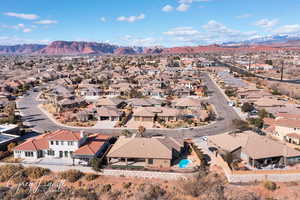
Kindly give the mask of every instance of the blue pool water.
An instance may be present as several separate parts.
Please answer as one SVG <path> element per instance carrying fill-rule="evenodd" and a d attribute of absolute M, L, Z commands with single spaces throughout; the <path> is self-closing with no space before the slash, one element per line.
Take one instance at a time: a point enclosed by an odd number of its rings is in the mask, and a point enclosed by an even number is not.
<path fill-rule="evenodd" d="M 180 161 L 178 165 L 180 169 L 181 168 L 186 168 L 191 162 L 192 164 L 192 161 L 187 159 L 184 159 Z"/>

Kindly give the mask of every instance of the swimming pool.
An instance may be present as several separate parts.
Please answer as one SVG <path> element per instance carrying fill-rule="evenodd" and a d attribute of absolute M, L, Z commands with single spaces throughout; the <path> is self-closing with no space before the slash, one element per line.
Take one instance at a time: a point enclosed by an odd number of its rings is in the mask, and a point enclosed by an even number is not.
<path fill-rule="evenodd" d="M 191 165 L 192 161 L 188 159 L 184 159 L 180 161 L 178 165 L 179 168 L 186 168 L 190 163 Z"/>

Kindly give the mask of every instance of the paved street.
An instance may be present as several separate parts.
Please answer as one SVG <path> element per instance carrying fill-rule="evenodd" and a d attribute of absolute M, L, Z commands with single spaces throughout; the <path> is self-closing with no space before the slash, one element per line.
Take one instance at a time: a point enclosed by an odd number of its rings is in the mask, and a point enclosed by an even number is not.
<path fill-rule="evenodd" d="M 218 115 L 220 119 L 217 122 L 201 128 L 187 129 L 174 129 L 176 130 L 168 129 L 147 129 L 146 134 L 151 135 L 155 135 L 160 134 L 177 137 L 190 138 L 194 138 L 206 135 L 213 135 L 233 130 L 232 123 L 232 119 L 238 119 L 239 117 L 232 107 L 227 105 L 227 100 L 215 84 L 209 77 L 208 74 L 203 74 L 201 77 L 204 81 L 208 88 L 210 97 L 207 102 L 214 105 Z M 95 133 L 118 134 L 121 132 L 121 129 L 108 129 L 86 128 L 71 128 L 60 125 L 49 119 L 47 115 L 39 109 L 38 105 L 42 103 L 35 99 L 39 93 L 30 91 L 29 95 L 17 101 L 17 107 L 20 111 L 21 115 L 23 116 L 24 122 L 27 125 L 37 132 L 42 133 L 46 131 L 53 131 L 59 129 L 67 129 L 76 131 L 83 130 L 87 132 Z"/>

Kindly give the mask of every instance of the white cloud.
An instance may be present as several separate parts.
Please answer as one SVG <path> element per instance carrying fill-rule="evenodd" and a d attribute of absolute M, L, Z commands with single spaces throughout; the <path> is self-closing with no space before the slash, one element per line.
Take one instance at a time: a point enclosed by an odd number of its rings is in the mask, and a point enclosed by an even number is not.
<path fill-rule="evenodd" d="M 184 12 L 188 10 L 190 6 L 187 4 L 183 3 L 179 5 L 176 9 L 177 11 Z"/>
<path fill-rule="evenodd" d="M 11 17 L 15 17 L 28 20 L 34 20 L 39 18 L 39 16 L 34 14 L 30 14 L 18 13 L 11 12 L 8 12 L 4 13 L 4 15 L 11 16 Z"/>
<path fill-rule="evenodd" d="M 101 17 L 100 20 L 102 22 L 106 22 L 108 20 L 104 17 Z"/>
<path fill-rule="evenodd" d="M 143 38 L 141 37 L 135 37 L 130 35 L 126 35 L 122 37 L 121 40 L 125 42 L 125 45 L 136 46 L 154 46 L 159 45 L 159 41 L 157 39 L 150 37 Z"/>
<path fill-rule="evenodd" d="M 22 30 L 24 31 L 22 32 L 27 33 L 32 31 L 32 29 L 28 28 L 26 28 Z"/>
<path fill-rule="evenodd" d="M 164 34 L 170 36 L 170 39 L 172 39 L 176 42 L 180 42 L 185 45 L 191 45 L 189 44 L 196 45 L 203 44 L 220 43 L 232 41 L 239 41 L 248 39 L 257 35 L 258 34 L 254 31 L 244 32 L 237 30 L 232 29 L 214 20 L 209 20 L 208 23 L 202 26 L 202 30 L 198 30 L 191 27 L 178 27 L 174 29 L 172 29 L 166 32 L 164 32 Z"/>
<path fill-rule="evenodd" d="M 0 28 L 9 29 L 20 30 L 25 33 L 31 32 L 33 30 L 31 29 L 36 27 L 31 26 L 32 28 L 27 28 L 24 24 L 10 25 L 1 24 L 0 27 Z"/>
<path fill-rule="evenodd" d="M 241 19 L 248 18 L 252 16 L 252 14 L 247 13 L 242 15 L 236 16 L 236 18 Z"/>
<path fill-rule="evenodd" d="M 191 27 L 178 27 L 176 28 L 169 30 L 171 31 L 164 32 L 165 35 L 176 36 L 190 36 L 199 34 L 199 31 L 196 30 Z"/>
<path fill-rule="evenodd" d="M 272 28 L 274 26 L 278 24 L 278 19 L 268 20 L 270 19 L 262 19 L 260 20 L 256 22 L 255 21 L 255 25 L 260 27 L 268 29 L 268 28 Z"/>
<path fill-rule="evenodd" d="M 21 38 L 14 36 L 0 36 L 0 45 L 8 45 L 25 44 L 49 44 L 50 42 L 50 40 L 46 39 L 40 40 L 36 40 L 25 38 Z"/>
<path fill-rule="evenodd" d="M 289 34 L 296 33 L 300 33 L 300 25 L 298 24 L 295 24 L 291 25 L 286 25 L 282 26 L 272 32 L 279 34 Z"/>
<path fill-rule="evenodd" d="M 162 11 L 167 12 L 173 11 L 174 7 L 173 9 L 173 6 L 169 5 L 165 5 L 162 9 Z"/>
<path fill-rule="evenodd" d="M 37 24 L 41 24 L 46 25 L 59 23 L 55 20 L 41 20 L 34 23 Z"/>
<path fill-rule="evenodd" d="M 128 16 L 130 17 L 121 16 L 117 18 L 118 21 L 122 21 L 133 22 L 144 19 L 145 17 L 145 15 L 143 14 L 138 15 L 140 16 Z"/>

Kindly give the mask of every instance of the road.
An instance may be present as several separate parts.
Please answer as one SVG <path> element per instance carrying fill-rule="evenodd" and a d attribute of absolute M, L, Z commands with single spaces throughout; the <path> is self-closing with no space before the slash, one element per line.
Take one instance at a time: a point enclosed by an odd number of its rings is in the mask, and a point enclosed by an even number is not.
<path fill-rule="evenodd" d="M 283 80 L 276 78 L 272 77 L 268 77 L 263 75 L 256 74 L 252 72 L 247 70 L 247 69 L 239 67 L 231 63 L 223 63 L 219 61 L 220 64 L 225 66 L 231 69 L 231 70 L 241 74 L 250 74 L 258 78 L 264 79 L 269 81 L 280 82 L 296 84 L 300 84 L 300 79 L 283 79 Z"/>
<path fill-rule="evenodd" d="M 220 119 L 220 120 L 207 126 L 199 128 L 187 129 L 146 129 L 146 135 L 156 135 L 160 134 L 169 136 L 187 138 L 195 138 L 203 136 L 213 135 L 222 133 L 234 130 L 232 123 L 232 119 L 239 119 L 239 117 L 232 107 L 227 105 L 227 100 L 219 89 L 215 84 L 210 78 L 208 74 L 205 73 L 201 75 L 201 79 L 205 82 L 209 90 L 209 94 L 210 98 L 206 101 L 214 106 Z M 21 99 L 17 100 L 17 107 L 21 114 L 25 125 L 29 126 L 34 131 L 40 133 L 47 131 L 52 131 L 60 129 L 66 129 L 76 131 L 84 130 L 91 133 L 100 133 L 118 135 L 123 130 L 119 129 L 110 129 L 80 128 L 71 128 L 60 125 L 49 119 L 47 115 L 40 110 L 38 106 L 41 102 L 36 99 L 39 93 L 30 91 L 28 95 Z"/>

